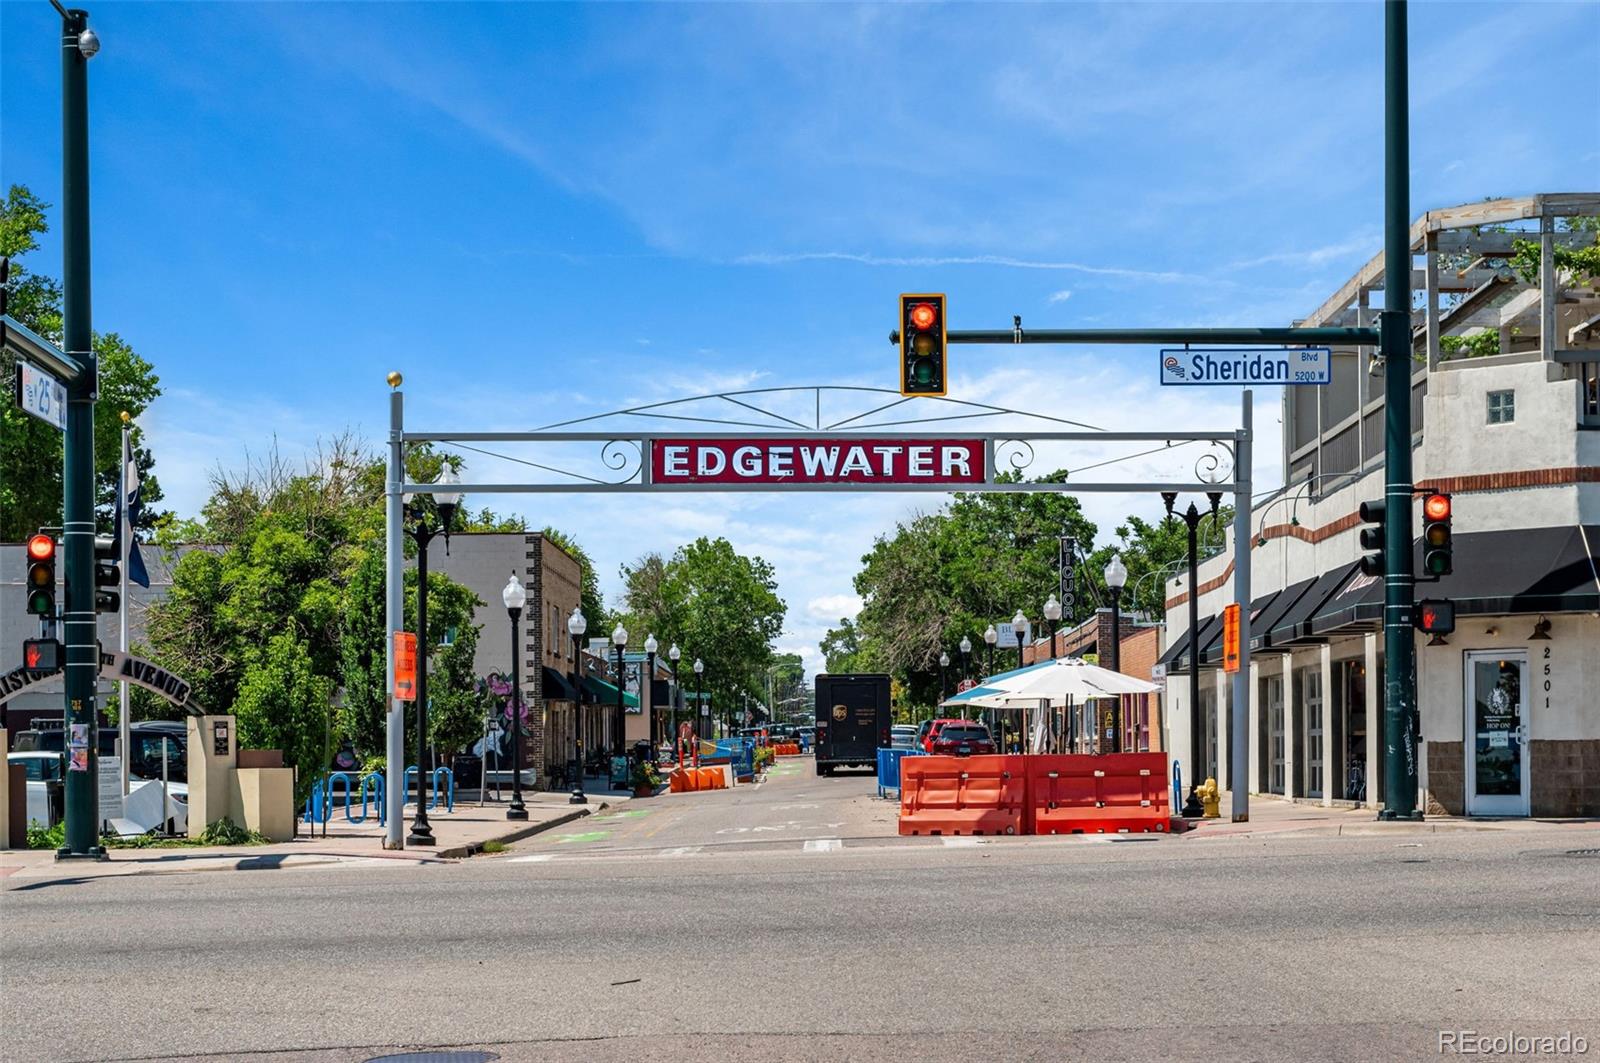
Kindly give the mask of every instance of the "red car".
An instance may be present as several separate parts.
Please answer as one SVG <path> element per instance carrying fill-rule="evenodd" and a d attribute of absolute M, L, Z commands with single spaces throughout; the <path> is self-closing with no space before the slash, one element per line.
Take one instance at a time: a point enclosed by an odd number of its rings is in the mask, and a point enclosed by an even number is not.
<path fill-rule="evenodd" d="M 925 753 L 931 753 L 933 742 L 942 728 L 948 724 L 965 725 L 968 721 L 957 718 L 940 718 L 922 722 L 916 741 L 917 746 Z"/>
<path fill-rule="evenodd" d="M 931 745 L 930 752 L 936 755 L 954 755 L 958 756 L 995 754 L 996 747 L 986 726 L 968 721 L 949 721 L 935 733 L 930 735 Z"/>

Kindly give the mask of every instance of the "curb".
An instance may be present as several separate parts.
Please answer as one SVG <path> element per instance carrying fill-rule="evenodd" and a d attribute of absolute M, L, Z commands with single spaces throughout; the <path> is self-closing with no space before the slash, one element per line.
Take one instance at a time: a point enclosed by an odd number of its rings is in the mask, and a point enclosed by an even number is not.
<path fill-rule="evenodd" d="M 552 819 L 517 828 L 483 841 L 437 851 L 434 855 L 442 859 L 465 859 L 483 852 L 484 846 L 491 842 L 509 844 L 548 830 L 564 825 L 608 808 L 610 802 L 602 800 L 595 806 L 587 806 Z"/>

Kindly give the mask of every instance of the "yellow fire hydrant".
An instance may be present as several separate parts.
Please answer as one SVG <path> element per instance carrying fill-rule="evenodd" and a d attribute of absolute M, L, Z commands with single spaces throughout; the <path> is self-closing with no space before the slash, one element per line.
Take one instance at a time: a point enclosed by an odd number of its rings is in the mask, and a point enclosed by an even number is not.
<path fill-rule="evenodd" d="M 1208 777 L 1198 789 L 1198 795 L 1202 805 L 1204 818 L 1220 818 L 1220 793 L 1214 778 Z"/>

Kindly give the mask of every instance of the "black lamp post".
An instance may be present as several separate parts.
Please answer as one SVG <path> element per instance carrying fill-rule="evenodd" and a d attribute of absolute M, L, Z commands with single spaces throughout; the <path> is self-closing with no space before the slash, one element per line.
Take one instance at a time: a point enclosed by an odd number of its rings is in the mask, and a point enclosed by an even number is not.
<path fill-rule="evenodd" d="M 1203 813 L 1197 790 L 1204 769 L 1201 765 L 1203 750 L 1199 689 L 1198 601 L 1197 552 L 1197 529 L 1204 516 L 1192 502 L 1182 518 L 1187 528 L 1188 592 L 1188 616 L 1190 664 L 1189 672 L 1190 682 L 1191 767 L 1194 777 L 1181 814 L 1187 818 L 1199 818 Z M 1168 519 L 1173 516 L 1178 492 L 1161 492 Z M 1221 498 L 1221 492 L 1208 492 L 1213 520 L 1215 520 Z"/>
<path fill-rule="evenodd" d="M 646 656 L 646 665 L 641 681 L 639 696 L 642 710 L 645 716 L 647 738 L 651 746 L 652 752 L 649 759 L 654 760 L 656 756 L 654 751 L 657 747 L 656 736 L 654 729 L 655 721 L 653 690 L 655 659 L 659 644 L 652 633 L 647 635 L 644 645 Z"/>
<path fill-rule="evenodd" d="M 681 755 L 678 734 L 677 705 L 681 695 L 681 680 L 678 675 L 678 668 L 681 657 L 681 650 L 675 642 L 669 648 L 668 654 L 673 674 L 673 696 L 670 700 L 671 720 L 669 739 L 673 747 L 675 760 Z"/>
<path fill-rule="evenodd" d="M 506 813 L 507 820 L 526 820 L 529 816 L 522 798 L 521 780 L 522 763 L 521 736 L 522 729 L 520 716 L 522 700 L 520 682 L 520 621 L 527 593 L 514 573 L 501 594 L 511 622 L 512 684 L 510 707 L 513 742 L 513 778 L 512 799 Z"/>
<path fill-rule="evenodd" d="M 964 635 L 961 640 L 958 646 L 962 660 L 962 680 L 970 679 L 970 656 L 972 649 L 972 644 L 970 639 Z"/>
<path fill-rule="evenodd" d="M 1012 619 L 1013 630 L 1017 641 L 1018 661 L 1018 669 L 1024 668 L 1024 660 L 1023 655 L 1025 634 L 1027 623 L 1027 619 L 1020 608 Z"/>
<path fill-rule="evenodd" d="M 568 621 L 567 626 L 573 645 L 574 679 L 574 706 L 572 756 L 570 773 L 572 780 L 572 787 L 569 799 L 569 804 L 586 804 L 587 800 L 583 789 L 582 716 L 582 682 L 583 676 L 581 639 L 586 631 L 586 620 L 580 608 L 575 608 Z"/>
<path fill-rule="evenodd" d="M 1112 626 L 1110 652 L 1111 670 L 1120 673 L 1120 599 L 1128 577 L 1128 571 L 1120 556 L 1114 554 L 1104 570 L 1105 582 L 1110 594 L 1112 606 Z M 1118 694 L 1114 711 L 1110 752 L 1121 752 L 1123 725 L 1121 709 L 1121 695 Z"/>
<path fill-rule="evenodd" d="M 947 670 L 951 660 L 947 652 L 941 651 L 939 659 L 940 673 L 939 696 L 939 702 L 942 703 L 948 695 L 947 692 Z"/>
<path fill-rule="evenodd" d="M 998 632 L 991 622 L 984 632 L 983 637 L 988 647 L 988 657 L 986 673 L 986 677 L 994 675 L 994 653 L 996 644 L 998 640 Z M 990 714 L 991 720 L 997 719 L 996 711 L 991 709 Z"/>
<path fill-rule="evenodd" d="M 624 702 L 625 668 L 624 653 L 629 634 L 619 620 L 612 633 L 611 639 L 616 655 L 616 668 L 614 677 L 616 681 L 616 728 L 613 745 L 613 756 L 625 756 L 625 709 Z"/>
<path fill-rule="evenodd" d="M 693 664 L 693 668 L 696 678 L 696 707 L 694 711 L 695 720 L 693 729 L 696 736 L 699 736 L 701 718 L 710 718 L 703 701 L 702 685 L 703 681 L 704 665 L 702 659 L 696 658 Z"/>
<path fill-rule="evenodd" d="M 1048 623 L 1049 632 L 1048 637 L 1048 657 L 1054 660 L 1054 643 L 1057 627 L 1057 623 L 1060 619 L 1062 614 L 1062 607 L 1054 593 L 1051 593 L 1043 608 L 1043 614 Z"/>
<path fill-rule="evenodd" d="M 435 841 L 427 815 L 428 791 L 430 776 L 428 729 L 428 659 L 432 647 L 427 628 L 428 546 L 435 537 L 443 534 L 448 554 L 450 524 L 461 497 L 461 493 L 445 491 L 434 495 L 440 521 L 438 528 L 429 525 L 426 512 L 414 495 L 406 498 L 412 524 L 407 532 L 416 544 L 418 552 L 417 611 L 417 639 L 422 657 L 417 678 L 417 810 L 405 844 L 430 847 Z M 441 470 L 438 483 L 447 484 L 459 483 L 459 477 L 448 463 Z"/>

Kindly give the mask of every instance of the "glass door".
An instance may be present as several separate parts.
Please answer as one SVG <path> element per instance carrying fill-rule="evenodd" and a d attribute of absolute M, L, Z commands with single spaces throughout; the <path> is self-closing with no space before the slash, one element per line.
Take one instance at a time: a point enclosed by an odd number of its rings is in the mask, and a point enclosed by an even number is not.
<path fill-rule="evenodd" d="M 1527 657 L 1525 651 L 1466 653 L 1466 755 L 1467 813 L 1475 815 L 1527 815 L 1529 811 L 1529 776 L 1526 752 L 1527 733 L 1526 692 Z"/>
<path fill-rule="evenodd" d="M 1306 790 L 1307 796 L 1319 798 L 1323 796 L 1322 778 L 1324 750 L 1325 744 L 1324 739 L 1322 674 L 1319 668 L 1310 668 L 1304 674 L 1305 709 L 1308 729 L 1308 756 Z"/>
<path fill-rule="evenodd" d="M 1280 674 L 1266 678 L 1267 696 L 1270 770 L 1269 781 L 1269 792 L 1281 795 L 1285 794 L 1285 769 L 1284 700 L 1283 679 Z"/>

